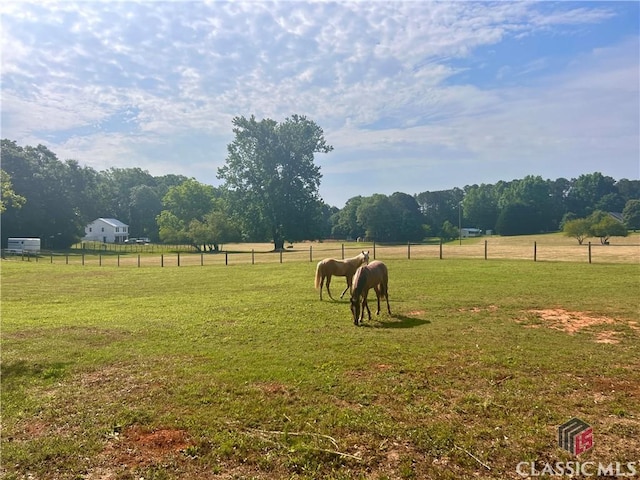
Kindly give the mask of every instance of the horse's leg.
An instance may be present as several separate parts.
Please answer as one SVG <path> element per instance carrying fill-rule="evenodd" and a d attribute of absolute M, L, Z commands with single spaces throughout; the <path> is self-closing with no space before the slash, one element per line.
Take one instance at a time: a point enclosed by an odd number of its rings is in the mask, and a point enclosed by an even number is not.
<path fill-rule="evenodd" d="M 376 294 L 377 300 L 377 310 L 376 315 L 379 315 L 380 313 L 380 300 L 381 292 L 379 286 L 375 285 L 374 288 Z"/>
<path fill-rule="evenodd" d="M 347 286 L 340 296 L 340 298 L 344 298 L 343 297 L 346 292 L 346 291 L 351 289 L 352 279 L 352 277 L 348 275 L 346 277 L 347 282 Z"/>
<path fill-rule="evenodd" d="M 325 277 L 323 276 L 322 275 L 320 282 L 320 289 L 319 287 L 320 293 L 320 300 L 322 300 L 322 292 L 324 284 Z"/>
<path fill-rule="evenodd" d="M 371 320 L 371 313 L 368 305 L 368 301 L 367 296 L 368 298 L 368 292 L 365 292 L 364 296 L 362 313 L 361 316 L 361 320 L 363 319 L 364 315 L 364 308 L 366 307 L 367 312 L 369 321 Z"/>
<path fill-rule="evenodd" d="M 326 283 L 326 287 L 328 294 L 333 301 L 333 298 L 330 291 L 330 284 L 331 278 L 332 278 L 330 274 L 325 278 L 327 278 Z"/>
<path fill-rule="evenodd" d="M 388 290 L 388 286 L 386 285 L 385 284 L 384 293 L 387 305 L 387 307 L 389 315 L 391 315 L 391 312 L 389 303 Z"/>
<path fill-rule="evenodd" d="M 364 317 L 364 312 L 366 307 L 367 309 L 367 305 L 366 298 L 362 298 L 361 300 L 359 297 L 358 301 L 361 302 L 361 308 L 359 318 L 359 323 L 362 324 Z"/>

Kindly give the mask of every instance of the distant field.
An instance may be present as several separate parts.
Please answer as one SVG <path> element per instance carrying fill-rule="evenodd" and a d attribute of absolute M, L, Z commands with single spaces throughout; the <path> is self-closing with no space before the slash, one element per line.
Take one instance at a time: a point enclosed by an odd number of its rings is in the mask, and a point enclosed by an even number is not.
<path fill-rule="evenodd" d="M 350 317 L 348 300 L 320 301 L 312 277 L 324 244 L 317 244 L 318 259 L 308 260 L 308 244 L 294 245 L 299 262 L 286 251 L 284 261 L 223 263 L 199 268 L 109 268 L 105 265 L 2 260 L 2 356 L 1 360 L 2 452 L 1 477 L 8 479 L 329 479 L 516 479 L 519 462 L 568 462 L 577 458 L 557 446 L 557 426 L 576 416 L 593 426 L 594 447 L 577 460 L 625 464 L 640 460 L 640 263 L 506 260 L 429 255 L 406 258 L 406 246 L 378 252 L 389 268 L 392 317 L 385 313 L 355 328 Z M 484 240 L 445 247 L 484 250 Z M 344 287 L 344 278 L 333 279 L 334 298 Z M 348 244 L 347 253 L 355 255 L 358 245 Z"/>
<path fill-rule="evenodd" d="M 446 243 L 441 246 L 436 243 L 397 245 L 333 241 L 315 242 L 302 242 L 289 245 L 282 254 L 274 251 L 272 243 L 245 243 L 220 245 L 220 253 L 197 253 L 187 246 L 178 247 L 151 245 L 120 246 L 125 250 L 118 250 L 118 246 L 108 246 L 112 249 L 98 254 L 93 244 L 87 244 L 87 250 L 75 249 L 68 254 L 56 253 L 44 253 L 36 261 L 60 264 L 79 264 L 105 266 L 135 266 L 146 267 L 200 266 L 267 263 L 316 262 L 326 257 L 347 258 L 357 255 L 362 250 L 370 250 L 371 256 L 380 259 L 452 259 L 457 258 L 480 259 L 512 259 L 546 261 L 588 262 L 597 263 L 640 263 L 640 233 L 634 233 L 625 238 L 613 237 L 608 245 L 601 245 L 598 239 L 579 245 L 575 239 L 557 233 L 553 234 L 507 237 L 493 236 L 465 239 Z"/>

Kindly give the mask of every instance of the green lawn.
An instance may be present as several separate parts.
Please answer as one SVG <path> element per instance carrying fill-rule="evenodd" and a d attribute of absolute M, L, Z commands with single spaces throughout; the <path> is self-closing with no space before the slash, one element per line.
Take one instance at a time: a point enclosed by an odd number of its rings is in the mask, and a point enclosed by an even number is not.
<path fill-rule="evenodd" d="M 6 478 L 69 479 L 258 478 L 517 478 L 516 465 L 523 461 L 551 462 L 576 460 L 556 445 L 557 426 L 575 416 L 593 425 L 595 444 L 579 461 L 628 462 L 640 460 L 640 265 L 457 259 L 382 259 L 389 267 L 392 317 L 384 314 L 355 328 L 347 300 L 321 302 L 313 286 L 315 262 L 298 262 L 174 268 L 126 268 L 2 261 L 2 476 Z M 344 288 L 344 278 L 332 282 L 334 297 Z"/>

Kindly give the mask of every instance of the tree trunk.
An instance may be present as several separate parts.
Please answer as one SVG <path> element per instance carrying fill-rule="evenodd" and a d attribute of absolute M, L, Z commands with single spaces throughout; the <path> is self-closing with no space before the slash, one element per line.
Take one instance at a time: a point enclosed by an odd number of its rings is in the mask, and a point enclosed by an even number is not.
<path fill-rule="evenodd" d="M 274 251 L 280 251 L 284 249 L 284 240 L 282 239 L 274 239 Z"/>

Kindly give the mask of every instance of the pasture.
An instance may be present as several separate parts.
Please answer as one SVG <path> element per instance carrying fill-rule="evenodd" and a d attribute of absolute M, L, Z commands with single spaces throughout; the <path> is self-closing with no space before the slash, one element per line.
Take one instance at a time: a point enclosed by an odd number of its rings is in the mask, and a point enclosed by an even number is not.
<path fill-rule="evenodd" d="M 313 286 L 315 261 L 176 268 L 124 268 L 9 261 L 2 261 L 2 476 L 7 479 L 174 479 L 255 478 L 402 479 L 521 478 L 515 470 L 519 462 L 576 461 L 575 457 L 557 446 L 557 426 L 576 416 L 593 426 L 594 447 L 578 461 L 627 463 L 640 461 L 640 264 L 606 264 L 516 260 L 379 258 L 388 265 L 390 310 L 356 328 L 352 322 L 348 299 L 320 301 Z M 344 288 L 345 278 L 333 278 L 334 294 Z"/>

